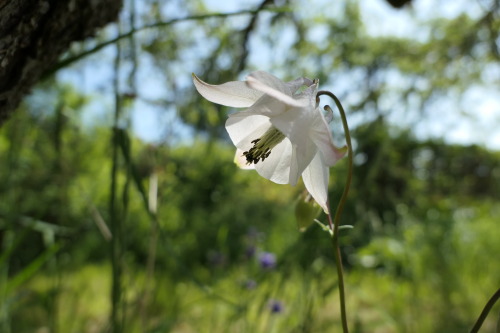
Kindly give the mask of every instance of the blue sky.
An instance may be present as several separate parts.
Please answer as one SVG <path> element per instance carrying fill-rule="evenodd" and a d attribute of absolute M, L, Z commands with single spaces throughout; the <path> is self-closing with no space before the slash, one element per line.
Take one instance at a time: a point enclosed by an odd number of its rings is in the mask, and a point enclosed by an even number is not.
<path fill-rule="evenodd" d="M 498 87 L 474 86 L 469 89 L 464 96 L 445 96 L 434 104 L 431 115 L 416 126 L 415 131 L 420 138 L 431 137 L 444 138 L 449 142 L 466 144 L 471 143 L 479 143 L 495 149 L 500 149 L 500 132 L 496 128 L 500 122 L 500 102 L 498 96 Z M 461 0 L 449 1 L 415 0 L 413 8 L 402 10 L 396 10 L 387 5 L 383 0 L 361 0 L 362 16 L 368 32 L 373 35 L 394 35 L 402 37 L 412 36 L 412 38 L 425 39 L 428 32 L 423 27 L 422 22 L 430 18 L 445 17 L 454 17 L 467 9 L 467 13 L 473 17 L 481 14 L 481 8 L 478 2 Z M 112 84 L 112 64 L 115 50 L 112 45 L 94 56 L 100 61 L 84 61 L 66 70 L 61 71 L 58 76 L 61 80 L 70 82 L 83 92 L 94 96 L 92 103 L 87 107 L 84 118 L 86 122 L 102 122 L 110 118 L 113 105 Z M 174 108 L 166 109 L 162 106 L 155 106 L 138 100 L 134 106 L 134 110 L 131 117 L 133 130 L 143 140 L 153 142 L 163 139 L 171 133 L 173 137 L 191 138 L 192 133 L 176 120 L 176 112 Z M 151 60 L 146 57 L 141 57 L 138 78 L 139 95 L 149 100 L 164 98 L 170 94 L 164 83 L 164 78 L 153 68 Z M 279 51 L 288 48 L 276 46 L 273 51 L 265 47 L 258 32 L 251 41 L 250 67 L 266 70 L 272 60 L 280 57 Z M 230 1 L 206 0 L 206 6 L 210 12 L 230 12 L 242 9 L 255 8 L 260 1 L 250 0 Z M 185 62 L 178 68 L 176 81 L 181 85 L 190 86 L 191 73 L 197 66 L 197 56 L 186 55 Z M 297 2 L 300 15 L 315 15 L 314 10 L 326 6 L 334 11 L 332 2 L 318 1 L 319 6 L 310 6 L 310 1 L 302 0 Z M 399 124 L 412 123 L 412 118 L 394 111 L 391 121 Z M 308 37 L 319 41 L 325 38 L 324 33 L 319 27 Z M 491 69 L 492 81 L 497 80 L 500 73 L 499 65 Z M 285 31 L 281 42 L 285 45 L 293 40 L 293 36 Z M 467 110 L 467 114 L 457 116 L 457 106 Z M 233 24 L 241 21 L 244 26 L 249 18 L 232 20 Z M 116 32 L 116 28 L 108 28 L 109 36 Z M 352 119 L 352 123 L 362 122 L 367 119 Z M 335 87 L 322 86 L 323 89 L 335 90 Z M 176 15 L 183 16 L 182 10 L 176 10 Z M 280 76 L 275 69 L 274 74 Z"/>

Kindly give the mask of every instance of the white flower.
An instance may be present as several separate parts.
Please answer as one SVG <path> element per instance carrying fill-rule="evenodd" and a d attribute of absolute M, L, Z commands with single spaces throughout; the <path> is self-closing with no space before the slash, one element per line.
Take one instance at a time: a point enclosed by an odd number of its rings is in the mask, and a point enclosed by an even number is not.
<path fill-rule="evenodd" d="M 238 164 L 246 164 L 246 168 L 255 168 L 260 175 L 276 183 L 295 185 L 301 174 L 306 188 L 319 205 L 328 213 L 327 197 L 329 170 L 344 154 L 344 150 L 339 149 L 333 144 L 332 137 L 323 113 L 318 107 L 316 99 L 318 81 L 302 78 L 286 83 L 266 72 L 258 71 L 250 74 L 245 81 L 233 81 L 218 85 L 207 84 L 193 74 L 193 82 L 199 93 L 209 101 L 231 107 L 247 109 L 230 115 L 226 123 L 226 129 L 237 150 L 236 160 Z"/>

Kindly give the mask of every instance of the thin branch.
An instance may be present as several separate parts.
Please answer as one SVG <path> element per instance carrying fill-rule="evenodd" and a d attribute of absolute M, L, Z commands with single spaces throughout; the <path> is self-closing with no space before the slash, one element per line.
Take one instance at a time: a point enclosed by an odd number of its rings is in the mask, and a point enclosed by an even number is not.
<path fill-rule="evenodd" d="M 257 9 L 253 11 L 253 14 L 246 28 L 242 31 L 243 33 L 242 53 L 238 67 L 238 72 L 242 71 L 246 65 L 248 54 L 248 44 L 250 36 L 255 27 L 256 22 L 259 14 L 267 5 L 272 3 L 272 0 L 263 0 Z"/>
<path fill-rule="evenodd" d="M 148 24 L 135 28 L 133 28 L 128 32 L 121 34 L 114 38 L 97 45 L 90 49 L 76 55 L 64 59 L 48 70 L 42 75 L 42 80 L 53 74 L 60 69 L 68 66 L 90 55 L 95 53 L 108 46 L 112 45 L 121 40 L 129 37 L 139 32 L 147 30 L 169 26 L 177 23 L 191 21 L 203 20 L 211 18 L 223 18 L 242 15 L 254 15 L 260 11 L 264 10 L 275 11 L 283 11 L 274 8 L 272 9 L 258 9 L 254 10 L 244 10 L 236 12 L 226 13 L 215 13 L 189 16 L 182 18 L 177 18 L 166 21 L 161 21 L 150 24 Z"/>
<path fill-rule="evenodd" d="M 122 256 L 121 229 L 121 212 L 119 209 L 117 201 L 118 183 L 118 171 L 119 165 L 118 156 L 119 150 L 118 124 L 122 110 L 121 100 L 119 92 L 119 76 L 121 52 L 120 43 L 116 43 L 116 54 L 114 62 L 114 69 L 113 86 L 115 101 L 114 119 L 113 123 L 111 143 L 112 147 L 110 185 L 109 208 L 111 232 L 113 236 L 110 243 L 110 252 L 112 268 L 111 307 L 111 332 L 116 333 L 121 332 L 122 314 L 121 308 L 123 292 L 122 287 L 122 264 L 121 260 Z"/>
<path fill-rule="evenodd" d="M 496 302 L 500 299 L 500 289 L 498 289 L 488 301 L 485 306 L 472 329 L 471 329 L 470 333 L 477 333 L 481 327 L 484 321 Z"/>

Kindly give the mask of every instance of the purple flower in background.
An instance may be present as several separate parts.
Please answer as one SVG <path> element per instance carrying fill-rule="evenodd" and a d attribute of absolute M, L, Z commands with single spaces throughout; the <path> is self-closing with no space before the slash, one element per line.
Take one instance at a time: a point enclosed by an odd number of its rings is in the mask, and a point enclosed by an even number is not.
<path fill-rule="evenodd" d="M 226 257 L 222 252 L 216 251 L 209 251 L 208 255 L 207 253 L 207 258 L 210 265 L 214 267 L 220 267 L 225 266 L 226 262 Z"/>
<path fill-rule="evenodd" d="M 281 313 L 284 309 L 283 303 L 281 301 L 275 300 L 271 300 L 268 305 L 271 312 L 274 313 Z"/>
<path fill-rule="evenodd" d="M 254 257 L 256 252 L 256 247 L 252 245 L 250 245 L 246 247 L 245 252 L 245 257 L 248 259 L 250 259 Z"/>
<path fill-rule="evenodd" d="M 272 253 L 268 252 L 264 252 L 259 255 L 259 262 L 262 268 L 265 269 L 271 269 L 275 267 L 276 265 L 276 256 Z"/>
<path fill-rule="evenodd" d="M 249 279 L 244 282 L 244 288 L 250 290 L 255 289 L 257 285 L 257 282 L 255 280 Z"/>

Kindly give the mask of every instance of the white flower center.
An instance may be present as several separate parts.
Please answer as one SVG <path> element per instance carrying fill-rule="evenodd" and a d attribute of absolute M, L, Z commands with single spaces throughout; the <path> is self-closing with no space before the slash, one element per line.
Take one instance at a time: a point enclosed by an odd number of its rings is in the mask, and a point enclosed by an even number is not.
<path fill-rule="evenodd" d="M 285 137 L 283 133 L 274 127 L 272 127 L 266 131 L 262 137 L 251 141 L 253 145 L 251 149 L 243 153 L 247 161 L 247 164 L 256 164 L 260 161 L 264 161 L 270 154 L 272 149 L 281 142 L 282 142 Z"/>

